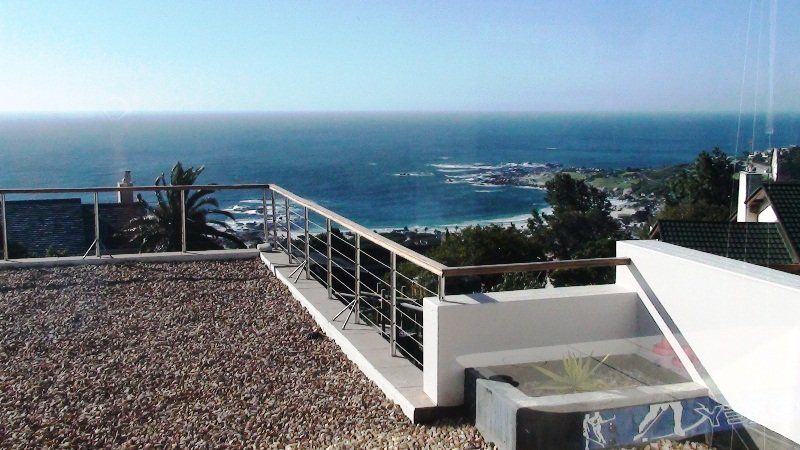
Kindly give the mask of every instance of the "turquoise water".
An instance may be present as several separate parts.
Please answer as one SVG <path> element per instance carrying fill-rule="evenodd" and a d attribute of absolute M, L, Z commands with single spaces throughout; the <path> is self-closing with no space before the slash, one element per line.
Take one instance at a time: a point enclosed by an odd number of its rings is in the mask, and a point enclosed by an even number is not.
<path fill-rule="evenodd" d="M 737 119 L 736 115 L 528 114 L 216 114 L 0 116 L 0 187 L 30 187 L 114 185 L 124 170 L 132 170 L 136 185 L 150 184 L 159 173 L 169 169 L 174 162 L 207 166 L 202 181 L 221 183 L 277 183 L 372 228 L 449 225 L 512 218 L 544 206 L 542 191 L 515 187 L 490 187 L 461 182 L 446 182 L 464 175 L 522 163 L 550 163 L 587 167 L 627 167 L 660 166 L 689 161 L 701 150 L 718 146 L 732 154 L 736 141 Z M 800 115 L 778 116 L 773 145 L 800 144 Z M 226 207 L 244 200 L 261 198 L 258 192 L 219 193 Z M 750 117 L 745 123 L 740 149 L 750 148 Z M 756 149 L 767 146 L 766 135 L 756 134 Z"/>

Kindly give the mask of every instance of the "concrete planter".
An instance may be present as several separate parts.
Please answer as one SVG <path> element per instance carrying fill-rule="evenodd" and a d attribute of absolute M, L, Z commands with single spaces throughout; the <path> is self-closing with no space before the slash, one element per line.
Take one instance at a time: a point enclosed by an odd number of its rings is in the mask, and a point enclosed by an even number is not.
<path fill-rule="evenodd" d="M 465 399 L 475 416 L 476 425 L 485 438 L 503 449 L 572 449 L 581 450 L 615 448 L 622 446 L 638 446 L 661 439 L 680 440 L 690 438 L 704 442 L 705 437 L 741 427 L 746 419 L 709 398 L 705 388 L 693 382 L 689 382 L 570 394 L 550 395 L 534 397 L 525 394 L 512 382 L 487 379 L 479 369 L 466 369 Z"/>

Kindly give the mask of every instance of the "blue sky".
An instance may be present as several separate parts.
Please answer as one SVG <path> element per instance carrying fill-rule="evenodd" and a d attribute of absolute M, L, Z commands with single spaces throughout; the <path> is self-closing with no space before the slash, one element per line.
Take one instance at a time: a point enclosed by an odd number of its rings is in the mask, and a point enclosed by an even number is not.
<path fill-rule="evenodd" d="M 43 2 L 3 0 L 0 4 L 0 111 L 375 111 L 738 111 L 749 0 L 699 1 L 618 1 L 437 2 L 325 2 L 203 1 Z M 775 88 L 775 110 L 800 110 L 800 26 L 800 1 L 778 0 Z M 745 106 L 752 109 L 758 19 L 762 0 L 754 0 L 753 27 Z M 764 105 L 768 38 L 765 26 L 762 42 L 759 102 Z"/>

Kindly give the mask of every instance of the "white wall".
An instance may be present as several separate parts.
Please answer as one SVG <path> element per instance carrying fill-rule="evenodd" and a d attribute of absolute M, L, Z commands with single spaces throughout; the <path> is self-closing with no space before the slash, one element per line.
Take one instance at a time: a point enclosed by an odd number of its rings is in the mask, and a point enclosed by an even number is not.
<path fill-rule="evenodd" d="M 770 205 L 758 214 L 758 222 L 777 222 L 778 220 L 776 214 L 772 205 Z"/>
<path fill-rule="evenodd" d="M 464 368 L 458 361 L 458 357 L 480 353 L 602 340 L 619 339 L 635 336 L 640 332 L 638 296 L 629 289 L 611 285 L 527 290 L 498 293 L 450 296 L 443 302 L 435 298 L 425 298 L 424 303 L 424 391 L 438 406 L 455 406 L 463 403 Z"/>
<path fill-rule="evenodd" d="M 800 442 L 800 277 L 750 264 L 657 241 L 625 241 L 617 243 L 617 256 L 631 258 L 634 267 L 643 277 L 657 298 L 653 300 L 661 304 L 676 328 L 691 347 L 711 381 L 710 386 L 737 412 L 795 441 Z M 617 276 L 617 284 L 639 290 L 630 268 L 620 265 Z"/>

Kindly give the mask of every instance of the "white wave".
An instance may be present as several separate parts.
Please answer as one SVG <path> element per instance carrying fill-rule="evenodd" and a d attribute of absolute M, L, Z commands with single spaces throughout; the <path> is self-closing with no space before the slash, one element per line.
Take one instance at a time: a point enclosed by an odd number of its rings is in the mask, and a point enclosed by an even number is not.
<path fill-rule="evenodd" d="M 435 174 L 428 172 L 400 172 L 402 173 L 397 173 L 393 174 L 393 176 L 404 177 L 423 177 L 432 176 Z"/>
<path fill-rule="evenodd" d="M 472 186 L 488 188 L 499 188 L 505 186 L 503 185 L 487 183 L 483 181 L 476 181 L 470 183 Z"/>
<path fill-rule="evenodd" d="M 464 164 L 453 164 L 437 163 L 433 163 L 428 165 L 437 169 L 454 170 L 452 169 L 469 170 L 476 169 L 483 165 L 482 163 Z"/>

